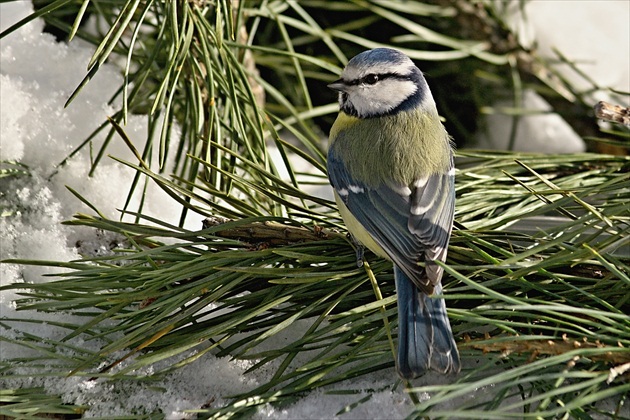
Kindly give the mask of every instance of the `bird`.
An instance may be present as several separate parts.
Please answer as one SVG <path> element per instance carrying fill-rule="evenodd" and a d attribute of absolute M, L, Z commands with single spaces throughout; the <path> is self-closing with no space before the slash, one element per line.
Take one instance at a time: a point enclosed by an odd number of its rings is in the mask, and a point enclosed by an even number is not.
<path fill-rule="evenodd" d="M 339 113 L 330 130 L 327 163 L 328 175 L 339 211 L 352 238 L 358 243 L 357 264 L 362 257 L 360 250 L 365 246 L 377 255 L 392 261 L 396 288 L 398 313 L 398 344 L 396 368 L 400 377 L 409 380 L 423 375 L 430 370 L 446 374 L 458 373 L 461 369 L 459 355 L 447 314 L 444 299 L 433 295 L 442 295 L 443 268 L 435 262 L 445 262 L 453 224 L 455 201 L 453 143 L 440 119 L 434 99 L 422 72 L 406 54 L 391 48 L 375 48 L 361 53 L 349 60 L 339 79 L 327 86 L 338 93 Z"/>

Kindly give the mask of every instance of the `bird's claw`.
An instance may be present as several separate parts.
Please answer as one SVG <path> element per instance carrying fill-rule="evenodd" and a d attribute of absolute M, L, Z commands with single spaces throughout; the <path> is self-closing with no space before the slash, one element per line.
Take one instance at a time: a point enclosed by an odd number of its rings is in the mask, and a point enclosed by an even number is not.
<path fill-rule="evenodd" d="M 358 241 L 356 239 L 353 235 L 349 234 L 348 235 L 348 236 L 351 241 L 354 245 L 355 246 L 356 258 L 356 263 L 359 268 L 363 266 L 364 264 L 364 255 L 365 247 Z"/>

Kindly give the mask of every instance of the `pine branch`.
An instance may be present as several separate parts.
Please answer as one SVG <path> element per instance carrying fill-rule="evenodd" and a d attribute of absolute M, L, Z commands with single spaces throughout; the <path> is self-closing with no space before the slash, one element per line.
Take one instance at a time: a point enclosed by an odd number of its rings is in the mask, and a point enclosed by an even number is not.
<path fill-rule="evenodd" d="M 266 222 L 258 222 L 243 224 L 223 230 L 215 230 L 213 233 L 215 236 L 238 240 L 248 243 L 265 244 L 268 246 L 284 246 L 297 243 L 328 240 L 334 237 L 345 237 L 345 236 L 320 227 L 316 225 L 311 228 L 289 225 L 268 221 Z M 233 220 L 219 217 L 206 218 L 203 222 L 203 228 L 218 227 Z"/>
<path fill-rule="evenodd" d="M 492 337 L 488 333 L 484 339 L 471 339 L 468 335 L 464 336 L 464 342 L 459 345 L 464 348 L 470 347 L 486 353 L 499 352 L 502 357 L 509 357 L 512 353 L 529 355 L 528 362 L 533 361 L 543 356 L 559 355 L 580 349 L 599 350 L 590 354 L 588 358 L 594 361 L 600 361 L 612 365 L 622 365 L 630 363 L 630 351 L 620 343 L 615 347 L 597 341 L 591 342 L 585 336 L 581 340 L 571 339 L 565 334 L 559 339 L 542 339 L 538 340 L 516 336 L 504 336 Z M 572 366 L 580 359 L 577 355 L 571 362 Z"/>

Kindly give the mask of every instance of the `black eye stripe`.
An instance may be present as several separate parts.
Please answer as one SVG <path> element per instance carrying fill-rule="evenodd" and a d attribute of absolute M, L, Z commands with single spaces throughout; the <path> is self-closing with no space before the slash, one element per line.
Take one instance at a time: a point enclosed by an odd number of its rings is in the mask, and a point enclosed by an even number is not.
<path fill-rule="evenodd" d="M 387 79 L 407 80 L 406 81 L 412 80 L 410 76 L 403 75 L 396 73 L 381 73 L 379 74 L 369 74 L 359 79 L 348 81 L 344 81 L 344 84 L 351 86 L 353 85 L 366 84 L 375 84 L 367 82 L 369 78 L 376 76 L 379 82 L 380 81 Z"/>

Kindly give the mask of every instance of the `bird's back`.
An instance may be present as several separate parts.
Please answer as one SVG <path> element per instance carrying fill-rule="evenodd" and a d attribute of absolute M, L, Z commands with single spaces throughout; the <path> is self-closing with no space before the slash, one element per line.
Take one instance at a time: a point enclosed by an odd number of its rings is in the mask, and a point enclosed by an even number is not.
<path fill-rule="evenodd" d="M 411 185 L 416 180 L 431 174 L 447 172 L 450 168 L 452 152 L 448 134 L 438 119 L 427 116 L 425 112 L 417 109 L 396 114 L 377 118 L 361 119 L 340 113 L 331 131 L 331 144 L 328 155 L 333 154 L 344 161 L 350 173 L 357 174 L 367 186 L 376 187 L 383 182 L 384 173 L 390 182 L 403 185 Z M 349 153 L 353 150 L 359 150 L 361 153 Z"/>

